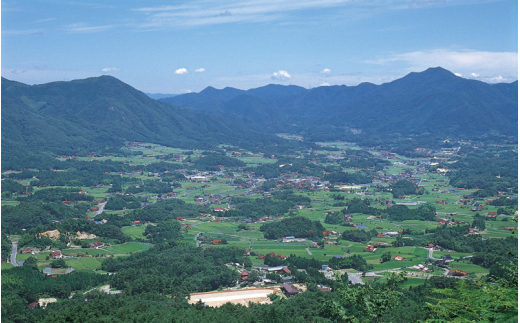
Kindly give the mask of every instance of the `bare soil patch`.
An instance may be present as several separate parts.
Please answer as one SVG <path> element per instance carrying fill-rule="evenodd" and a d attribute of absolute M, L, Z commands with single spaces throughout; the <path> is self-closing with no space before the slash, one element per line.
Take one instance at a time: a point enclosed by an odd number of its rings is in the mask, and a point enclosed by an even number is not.
<path fill-rule="evenodd" d="M 195 293 L 190 295 L 191 299 L 189 301 L 190 304 L 195 304 L 200 300 L 205 304 L 212 307 L 219 307 L 228 302 L 235 304 L 241 304 L 247 306 L 249 302 L 266 304 L 270 303 L 270 299 L 266 296 L 270 294 L 280 292 L 279 287 L 271 287 L 269 288 L 256 288 L 236 290 L 212 292 L 200 293 Z"/>

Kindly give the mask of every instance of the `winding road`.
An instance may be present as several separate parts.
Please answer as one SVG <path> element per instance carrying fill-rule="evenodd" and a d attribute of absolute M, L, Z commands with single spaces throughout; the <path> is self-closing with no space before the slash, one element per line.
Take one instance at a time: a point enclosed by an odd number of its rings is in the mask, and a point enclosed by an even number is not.
<path fill-rule="evenodd" d="M 98 215 L 102 213 L 103 213 L 105 205 L 106 205 L 107 201 L 104 202 L 99 204 L 98 203 L 99 208 L 97 212 L 96 210 L 96 215 Z"/>
<path fill-rule="evenodd" d="M 16 266 L 21 266 L 17 263 L 16 259 L 17 251 L 17 243 L 12 242 L 12 251 L 10 260 L 13 265 Z"/>

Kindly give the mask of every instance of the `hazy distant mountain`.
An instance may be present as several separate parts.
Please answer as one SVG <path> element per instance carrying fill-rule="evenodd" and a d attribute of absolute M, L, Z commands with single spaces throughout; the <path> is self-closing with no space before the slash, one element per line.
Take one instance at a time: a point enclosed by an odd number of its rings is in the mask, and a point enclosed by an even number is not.
<path fill-rule="evenodd" d="M 164 98 L 174 97 L 180 94 L 172 94 L 154 93 L 145 93 L 147 96 L 153 99 L 158 100 Z"/>
<path fill-rule="evenodd" d="M 229 87 L 219 90 L 212 87 L 211 86 L 198 93 L 190 93 L 173 97 L 160 99 L 160 101 L 169 103 L 180 106 L 188 107 L 194 110 L 199 110 L 207 112 L 205 113 L 218 114 L 221 109 L 228 110 L 225 103 L 240 96 L 248 96 L 263 100 L 277 99 L 302 93 L 307 91 L 305 88 L 292 85 L 288 86 L 280 85 L 270 84 L 263 87 L 247 90 L 241 90 Z"/>
<path fill-rule="evenodd" d="M 272 85 L 246 91 L 227 88 L 222 90 L 208 88 L 199 93 L 191 93 L 161 100 L 198 111 L 213 114 L 247 123 L 251 126 L 270 131 L 286 131 L 303 133 L 308 138 L 337 138 L 354 132 L 369 135 L 385 135 L 399 133 L 405 135 L 446 135 L 463 137 L 487 134 L 517 136 L 518 100 L 517 81 L 510 84 L 498 84 L 492 85 L 478 81 L 461 78 L 438 66 L 419 73 L 411 73 L 400 79 L 381 85 L 363 83 L 357 86 L 338 86 L 320 87 L 309 90 L 303 88 Z"/>

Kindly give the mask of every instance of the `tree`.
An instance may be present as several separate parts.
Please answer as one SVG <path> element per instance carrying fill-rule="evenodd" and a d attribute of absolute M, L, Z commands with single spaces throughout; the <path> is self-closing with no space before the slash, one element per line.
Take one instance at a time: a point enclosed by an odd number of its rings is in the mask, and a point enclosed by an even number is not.
<path fill-rule="evenodd" d="M 389 251 L 384 253 L 383 253 L 381 257 L 381 263 L 383 263 L 391 260 L 391 252 Z"/>
<path fill-rule="evenodd" d="M 67 268 L 69 267 L 65 261 L 64 259 L 58 259 L 53 261 L 52 262 L 50 266 L 52 267 L 50 268 Z"/>

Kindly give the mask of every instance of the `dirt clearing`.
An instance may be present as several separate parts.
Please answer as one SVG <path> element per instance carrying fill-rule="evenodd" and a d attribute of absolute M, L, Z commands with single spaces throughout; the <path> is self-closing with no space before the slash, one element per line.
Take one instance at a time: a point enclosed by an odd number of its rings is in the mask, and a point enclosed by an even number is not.
<path fill-rule="evenodd" d="M 235 304 L 247 305 L 251 302 L 256 303 L 270 303 L 270 299 L 266 296 L 273 293 L 282 292 L 278 287 L 273 287 L 271 288 L 257 288 L 236 290 L 212 292 L 198 293 L 191 294 L 190 304 L 194 304 L 200 301 L 205 304 L 212 307 L 219 307 L 228 302 Z"/>

